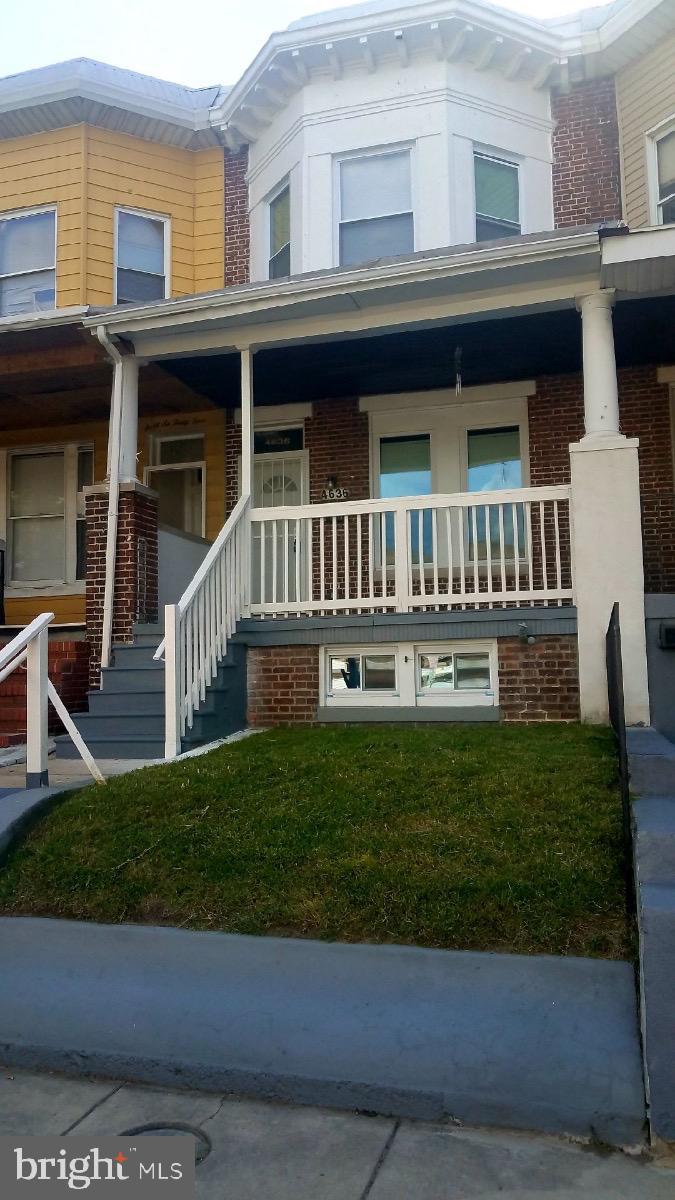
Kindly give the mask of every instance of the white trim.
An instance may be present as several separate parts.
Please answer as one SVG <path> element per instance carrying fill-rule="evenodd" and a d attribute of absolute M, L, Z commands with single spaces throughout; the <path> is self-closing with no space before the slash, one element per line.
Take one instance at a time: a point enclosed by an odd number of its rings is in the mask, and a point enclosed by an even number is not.
<path fill-rule="evenodd" d="M 514 399 L 523 399 L 536 394 L 536 380 L 524 380 L 516 382 L 474 386 L 463 388 L 458 396 L 453 389 L 440 389 L 431 391 L 372 395 L 359 398 L 359 411 L 373 413 L 415 408 L 446 408 L 452 404 L 472 404 L 484 402 Z"/>
<path fill-rule="evenodd" d="M 675 131 L 675 112 L 645 133 L 645 146 L 650 222 L 657 226 L 663 226 L 661 206 L 665 201 L 659 200 L 658 155 L 657 149 L 659 141 Z"/>
<path fill-rule="evenodd" d="M 300 427 L 305 419 L 313 417 L 313 404 L 299 402 L 286 404 L 254 408 L 253 420 L 254 430 L 270 429 L 292 427 Z M 234 410 L 234 424 L 241 426 L 241 407 Z"/>
<path fill-rule="evenodd" d="M 164 299 L 171 298 L 171 215 L 159 213 L 123 205 L 116 205 L 114 209 L 113 236 L 113 304 L 118 305 L 117 291 L 118 257 L 118 230 L 119 214 L 123 213 L 161 222 L 163 226 L 164 238 Z M 157 274 L 150 272 L 138 272 L 149 275 L 153 278 L 158 278 Z M 126 302 L 130 304 L 143 303 L 138 301 Z"/>
<path fill-rule="evenodd" d="M 376 221 L 387 217 L 411 215 L 413 224 L 413 248 L 411 253 L 415 252 L 417 239 L 415 205 L 415 183 L 417 175 L 416 162 L 416 144 L 414 140 L 403 141 L 357 149 L 333 155 L 333 179 L 332 183 L 333 199 L 332 237 L 333 243 L 333 263 L 336 268 L 340 268 L 340 231 L 343 223 L 348 224 L 361 220 L 371 220 Z M 355 218 L 347 222 L 342 221 L 341 165 L 344 162 L 407 152 L 409 157 L 410 177 L 410 209 L 395 213 L 383 214 L 379 217 L 365 218 Z M 353 268 L 359 264 L 348 264 Z"/>
<path fill-rule="evenodd" d="M 466 640 L 443 639 L 435 642 L 397 642 L 339 645 L 320 647 L 319 675 L 320 685 L 320 703 L 333 708 L 412 708 L 497 706 L 499 702 L 498 673 L 498 647 L 496 639 Z M 449 688 L 425 695 L 418 685 L 418 655 L 426 653 L 486 654 L 489 660 L 490 686 L 485 689 L 469 689 Z M 396 686 L 393 690 L 378 690 L 348 689 L 330 692 L 330 657 L 344 658 L 364 655 L 385 655 L 395 658 Z"/>

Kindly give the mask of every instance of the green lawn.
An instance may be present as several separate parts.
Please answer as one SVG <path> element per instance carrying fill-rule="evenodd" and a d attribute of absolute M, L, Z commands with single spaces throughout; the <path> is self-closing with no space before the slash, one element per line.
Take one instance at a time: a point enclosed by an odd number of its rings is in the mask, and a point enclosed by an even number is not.
<path fill-rule="evenodd" d="M 114 922 L 149 922 L 196 928 L 357 941 L 413 943 L 428 946 L 625 957 L 630 951 L 621 868 L 620 811 L 613 740 L 607 730 L 572 725 L 488 726 L 479 727 L 275 730 L 181 763 L 145 770 L 69 796 L 31 831 L 0 871 L 0 911 Z"/>

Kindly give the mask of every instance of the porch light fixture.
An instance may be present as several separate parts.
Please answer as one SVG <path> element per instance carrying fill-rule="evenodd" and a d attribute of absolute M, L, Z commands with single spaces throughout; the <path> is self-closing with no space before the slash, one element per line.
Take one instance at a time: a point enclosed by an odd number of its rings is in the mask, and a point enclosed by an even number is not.
<path fill-rule="evenodd" d="M 519 639 L 523 645 L 531 645 L 535 643 L 535 636 L 529 632 L 527 622 L 521 622 L 519 625 Z"/>

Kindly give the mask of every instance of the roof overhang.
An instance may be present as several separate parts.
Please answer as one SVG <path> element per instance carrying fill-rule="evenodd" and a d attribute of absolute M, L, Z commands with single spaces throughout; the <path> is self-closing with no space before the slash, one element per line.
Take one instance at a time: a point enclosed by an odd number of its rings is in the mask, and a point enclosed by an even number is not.
<path fill-rule="evenodd" d="M 639 230 L 619 236 L 605 237 L 602 242 L 601 282 L 603 287 L 613 288 L 629 296 L 651 295 L 672 291 L 675 287 L 675 226 L 659 226 Z"/>
<path fill-rule="evenodd" d="M 154 357 L 252 345 L 258 346 L 348 334 L 363 335 L 382 329 L 426 323 L 477 320 L 517 311 L 538 311 L 542 306 L 571 307 L 578 293 L 598 286 L 600 265 L 600 240 L 596 229 L 561 232 L 419 255 L 354 269 L 344 269 L 237 287 L 214 293 L 134 307 L 126 306 L 84 319 L 84 325 L 92 330 L 103 324 L 108 334 L 132 341 L 139 356 Z"/>

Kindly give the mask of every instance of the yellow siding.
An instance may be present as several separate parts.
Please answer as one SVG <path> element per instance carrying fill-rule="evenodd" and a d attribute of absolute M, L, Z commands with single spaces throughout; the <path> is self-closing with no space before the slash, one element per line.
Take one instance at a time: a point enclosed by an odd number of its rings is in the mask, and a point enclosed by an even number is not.
<path fill-rule="evenodd" d="M 181 296 L 224 286 L 224 197 L 223 152 L 218 148 L 196 151 L 167 146 L 101 128 L 80 125 L 25 137 L 0 140 L 0 212 L 51 204 L 57 205 L 57 305 L 61 307 L 80 304 L 109 305 L 113 299 L 113 269 L 114 207 L 127 205 L 171 218 L 171 296 Z"/>
<path fill-rule="evenodd" d="M 40 446 L 71 442 L 93 443 L 95 458 L 95 479 L 104 479 L 106 467 L 108 423 L 93 422 L 38 429 L 4 431 L 0 432 L 0 450 Z M 10 624 L 25 625 L 41 612 L 54 611 L 57 622 L 70 623 L 83 623 L 85 618 L 85 594 L 60 596 L 51 594 L 43 595 L 36 593 L 28 597 L 6 598 L 6 621 Z M 0 481 L 2 486 L 6 488 L 6 481 Z"/>
<path fill-rule="evenodd" d="M 646 142 L 645 134 L 657 125 L 675 114 L 675 35 L 661 43 L 617 75 L 617 100 L 619 119 L 625 218 L 631 227 L 643 226 L 651 223 L 648 188 Z"/>
<path fill-rule="evenodd" d="M 79 127 L 70 127 L 31 136 L 0 141 L 0 212 L 51 204 L 57 204 L 57 273 L 56 282 L 57 304 L 62 307 L 82 303 L 80 253 L 82 210 L 82 141 Z"/>
<path fill-rule="evenodd" d="M 143 469 L 147 464 L 150 434 L 161 432 L 179 433 L 183 431 L 193 433 L 203 433 L 205 438 L 206 488 L 206 537 L 213 541 L 225 521 L 225 415 L 223 411 L 211 409 L 202 412 L 175 414 L 153 418 L 141 418 L 139 422 L 139 443 L 140 455 L 139 474 L 142 478 Z"/>

